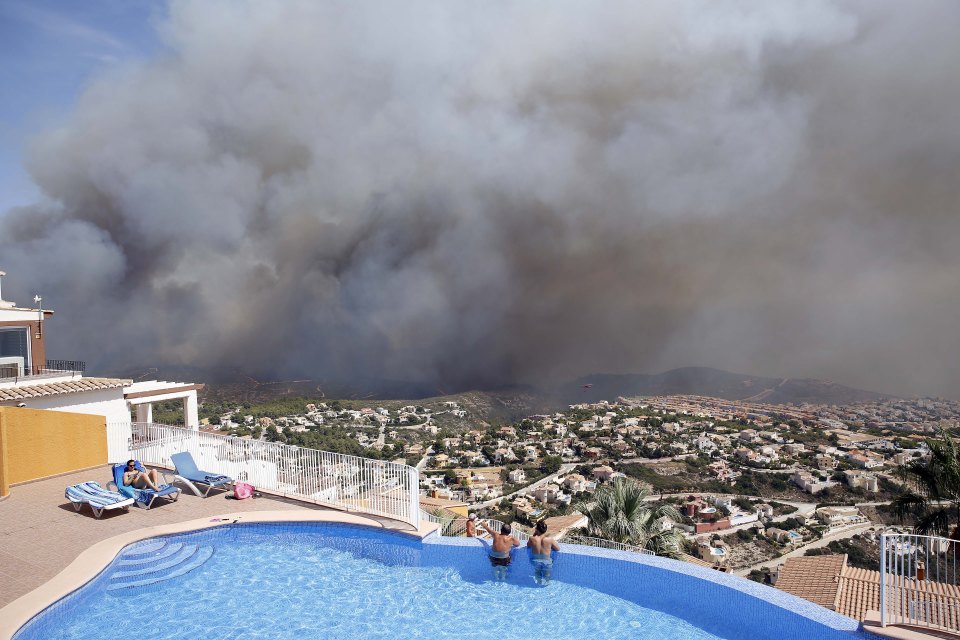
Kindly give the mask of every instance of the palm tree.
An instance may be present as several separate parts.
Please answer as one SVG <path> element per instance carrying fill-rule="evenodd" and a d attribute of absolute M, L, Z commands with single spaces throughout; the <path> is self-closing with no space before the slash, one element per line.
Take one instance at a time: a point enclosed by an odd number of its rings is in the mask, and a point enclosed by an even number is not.
<path fill-rule="evenodd" d="M 683 536 L 671 525 L 681 519 L 679 512 L 671 505 L 663 504 L 654 508 L 645 500 L 649 494 L 648 489 L 635 481 L 622 477 L 616 479 L 610 484 L 599 487 L 589 500 L 578 504 L 576 508 L 588 518 L 587 534 L 616 542 L 638 546 L 652 551 L 658 555 L 677 557 L 683 550 Z"/>
<path fill-rule="evenodd" d="M 941 427 L 938 438 L 926 441 L 930 451 L 930 460 L 916 459 L 901 466 L 898 473 L 906 488 L 906 492 L 896 498 L 892 504 L 896 514 L 901 521 L 908 516 L 914 517 L 914 529 L 917 534 L 949 536 L 956 535 L 960 524 L 960 460 L 957 444 Z"/>

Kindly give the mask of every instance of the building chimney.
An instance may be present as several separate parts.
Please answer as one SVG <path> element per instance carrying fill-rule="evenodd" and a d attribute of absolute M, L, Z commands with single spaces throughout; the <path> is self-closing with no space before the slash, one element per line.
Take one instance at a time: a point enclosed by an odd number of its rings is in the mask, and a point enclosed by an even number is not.
<path fill-rule="evenodd" d="M 15 306 L 15 303 L 11 302 L 4 301 L 2 295 L 2 279 L 7 274 L 3 271 L 0 271 L 0 308 L 11 308 Z"/>

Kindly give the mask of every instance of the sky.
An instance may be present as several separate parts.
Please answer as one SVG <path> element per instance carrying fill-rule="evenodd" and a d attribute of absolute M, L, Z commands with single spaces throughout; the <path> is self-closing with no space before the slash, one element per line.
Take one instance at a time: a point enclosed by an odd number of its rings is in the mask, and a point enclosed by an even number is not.
<path fill-rule="evenodd" d="M 41 196 L 40 190 L 32 183 L 23 163 L 24 150 L 32 136 L 64 119 L 91 78 L 118 66 L 156 53 L 160 45 L 154 24 L 166 13 L 163 2 L 111 0 L 0 0 L 0 87 L 4 96 L 0 103 L 0 216 L 12 206 L 31 204 Z"/>
<path fill-rule="evenodd" d="M 218 368 L 277 378 L 315 376 L 347 382 L 361 378 L 424 381 L 447 390 L 517 383 L 541 384 L 592 373 L 655 372 L 682 366 L 709 366 L 756 375 L 817 378 L 894 394 L 960 397 L 960 251 L 959 127 L 955 124 L 960 95 L 960 4 L 952 0 L 814 0 L 762 3 L 733 0 L 406 2 L 279 0 L 175 0 L 169 3 L 102 2 L 0 2 L 0 72 L 3 154 L 0 159 L 0 259 L 6 299 L 29 300 L 37 290 L 58 314 L 49 335 L 52 356 L 85 360 L 101 374 L 151 366 Z"/>

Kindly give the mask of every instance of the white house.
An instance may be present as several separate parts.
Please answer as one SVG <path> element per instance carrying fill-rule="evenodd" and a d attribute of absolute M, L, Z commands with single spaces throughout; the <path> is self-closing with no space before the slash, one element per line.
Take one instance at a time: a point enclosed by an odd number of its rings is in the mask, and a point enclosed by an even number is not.
<path fill-rule="evenodd" d="M 874 474 L 859 470 L 845 470 L 844 475 L 848 484 L 852 488 L 861 488 L 869 492 L 874 492 L 878 491 L 878 478 Z"/>
<path fill-rule="evenodd" d="M 512 483 L 516 484 L 522 482 L 526 479 L 526 475 L 524 469 L 516 469 L 508 473 L 508 480 Z"/>
<path fill-rule="evenodd" d="M 797 470 L 790 479 L 802 489 L 812 494 L 815 494 L 831 486 L 829 482 L 821 479 L 807 472 Z"/>

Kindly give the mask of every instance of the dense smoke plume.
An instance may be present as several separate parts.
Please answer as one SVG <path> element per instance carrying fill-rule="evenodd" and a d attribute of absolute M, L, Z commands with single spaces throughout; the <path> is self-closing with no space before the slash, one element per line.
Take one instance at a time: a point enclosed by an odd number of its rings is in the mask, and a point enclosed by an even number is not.
<path fill-rule="evenodd" d="M 835 2 L 591 1 L 533 2 L 175 1 L 161 29 L 168 50 L 155 59 L 114 69 L 91 84 L 64 126 L 38 137 L 28 167 L 48 201 L 0 217 L 0 267 L 9 272 L 5 298 L 21 301 L 38 289 L 58 314 L 49 334 L 51 356 L 86 358 L 99 373 L 156 364 L 231 367 L 272 376 L 372 377 L 431 381 L 446 390 L 510 382 L 542 382 L 595 371 L 655 371 L 682 365 L 708 365 L 763 375 L 813 376 L 884 391 L 960 396 L 960 277 L 960 124 L 959 4 L 952 0 Z"/>

